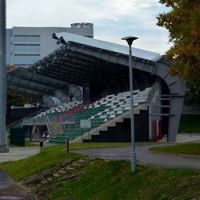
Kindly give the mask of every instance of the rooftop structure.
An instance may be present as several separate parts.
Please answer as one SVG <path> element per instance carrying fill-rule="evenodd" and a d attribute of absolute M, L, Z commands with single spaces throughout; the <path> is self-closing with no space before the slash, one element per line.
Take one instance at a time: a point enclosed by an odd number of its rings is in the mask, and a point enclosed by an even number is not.
<path fill-rule="evenodd" d="M 34 63 L 50 53 L 58 48 L 60 45 L 57 44 L 55 40 L 52 40 L 52 34 L 55 32 L 67 32 L 76 34 L 92 38 L 94 34 L 93 31 L 93 24 L 89 23 L 75 23 L 70 25 L 72 27 L 14 27 L 10 29 L 7 29 L 6 36 L 7 34 L 7 45 L 6 60 L 8 65 L 14 65 L 22 67 L 26 67 Z"/>

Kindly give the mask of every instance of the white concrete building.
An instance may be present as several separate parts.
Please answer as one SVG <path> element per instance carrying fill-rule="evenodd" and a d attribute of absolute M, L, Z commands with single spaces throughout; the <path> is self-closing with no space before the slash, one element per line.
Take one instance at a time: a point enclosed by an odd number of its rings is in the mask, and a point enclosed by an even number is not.
<path fill-rule="evenodd" d="M 6 30 L 7 38 L 6 63 L 9 65 L 14 65 L 22 67 L 25 67 L 34 63 L 55 50 L 61 46 L 56 43 L 56 40 L 52 39 L 52 34 L 56 32 L 67 32 L 93 38 L 93 24 L 89 23 L 74 23 L 69 27 L 15 27 Z"/>

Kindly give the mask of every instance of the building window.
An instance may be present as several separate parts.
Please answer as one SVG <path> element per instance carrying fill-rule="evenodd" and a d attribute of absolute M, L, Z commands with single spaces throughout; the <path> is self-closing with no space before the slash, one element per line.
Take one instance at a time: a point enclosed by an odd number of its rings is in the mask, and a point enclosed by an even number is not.
<path fill-rule="evenodd" d="M 40 35 L 14 35 L 14 41 L 25 41 L 28 42 L 26 41 L 31 42 L 39 42 L 40 40 Z"/>
<path fill-rule="evenodd" d="M 29 52 L 36 52 L 40 51 L 40 44 L 14 44 L 14 51 Z"/>
<path fill-rule="evenodd" d="M 14 54 L 14 63 L 17 64 L 22 64 L 22 63 L 26 65 L 32 64 L 37 61 L 40 60 L 40 54 Z"/>
<path fill-rule="evenodd" d="M 40 44 L 14 44 L 14 46 L 40 46 Z"/>
<path fill-rule="evenodd" d="M 14 56 L 40 56 L 40 54 L 14 54 Z"/>
<path fill-rule="evenodd" d="M 20 37 L 40 37 L 40 35 L 15 35 L 13 36 Z"/>

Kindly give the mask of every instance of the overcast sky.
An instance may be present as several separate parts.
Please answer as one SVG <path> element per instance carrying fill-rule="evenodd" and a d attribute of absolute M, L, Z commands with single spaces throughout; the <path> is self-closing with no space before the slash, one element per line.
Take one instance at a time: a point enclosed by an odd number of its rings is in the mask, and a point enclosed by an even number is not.
<path fill-rule="evenodd" d="M 166 8 L 157 2 L 160 0 L 81 0 L 7 0 L 7 27 L 10 28 L 14 26 L 30 26 L 69 27 L 71 23 L 80 22 L 90 22 L 94 24 L 94 38 L 117 43 L 124 44 L 126 43 L 120 39 L 123 37 L 129 35 L 140 37 L 134 44 L 135 47 L 157 52 L 162 54 L 169 49 L 168 36 L 168 32 L 163 28 L 156 26 L 157 21 L 156 16 L 160 13 L 166 11 Z"/>

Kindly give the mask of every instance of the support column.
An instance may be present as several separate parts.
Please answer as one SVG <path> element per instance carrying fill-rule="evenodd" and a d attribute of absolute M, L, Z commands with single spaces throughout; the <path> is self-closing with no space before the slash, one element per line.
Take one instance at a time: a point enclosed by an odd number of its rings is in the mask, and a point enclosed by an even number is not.
<path fill-rule="evenodd" d="M 178 132 L 179 124 L 182 111 L 183 108 L 184 98 L 183 96 L 171 96 L 170 103 L 170 114 L 169 118 L 168 133 L 168 139 L 167 137 L 168 142 L 174 142 L 176 141 L 176 137 Z"/>
<path fill-rule="evenodd" d="M 90 85 L 88 84 L 84 86 L 83 89 L 83 102 L 87 103 L 90 102 Z"/>
<path fill-rule="evenodd" d="M 7 142 L 6 129 L 6 67 L 5 69 L 6 63 L 6 27 L 5 23 L 6 17 L 6 2 L 5 0 L 1 0 L 0 3 L 0 152 L 8 152 Z"/>

